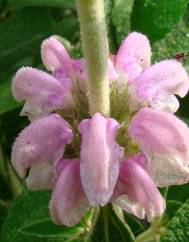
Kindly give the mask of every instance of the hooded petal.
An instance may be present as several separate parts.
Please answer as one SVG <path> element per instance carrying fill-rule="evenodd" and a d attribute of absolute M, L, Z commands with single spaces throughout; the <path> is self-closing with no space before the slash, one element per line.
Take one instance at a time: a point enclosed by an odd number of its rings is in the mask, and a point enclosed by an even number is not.
<path fill-rule="evenodd" d="M 91 205 L 95 206 L 99 204 L 103 206 L 107 203 L 113 192 L 118 177 L 119 171 L 119 162 L 123 155 L 123 149 L 116 143 L 115 139 L 117 130 L 119 126 L 116 120 L 109 118 L 104 118 L 101 114 L 97 113 L 90 119 L 87 119 L 82 121 L 79 126 L 79 130 L 82 136 L 81 157 L 81 177 L 82 183 L 86 193 Z"/>
<path fill-rule="evenodd" d="M 115 203 L 119 205 L 122 209 L 130 213 L 131 213 L 140 218 L 143 219 L 146 213 L 147 221 L 151 222 L 155 216 L 161 216 L 165 209 L 165 201 L 156 187 L 152 179 L 149 175 L 141 165 L 141 161 L 145 160 L 145 157 L 142 155 L 136 155 L 129 158 L 121 163 L 120 175 L 119 178 L 124 185 L 125 189 L 125 194 L 115 200 Z"/>
<path fill-rule="evenodd" d="M 13 80 L 12 87 L 13 96 L 19 101 L 24 100 L 28 100 L 27 101 L 22 111 L 21 115 L 27 115 L 32 118 L 44 116 L 52 112 L 52 111 L 72 105 L 72 100 L 70 90 L 66 85 L 62 85 L 57 79 L 45 72 L 38 70 L 34 68 L 26 67 L 22 67 L 16 74 Z"/>
<path fill-rule="evenodd" d="M 79 223 L 81 219 L 89 208 L 89 203 L 83 190 L 80 178 L 80 165 L 79 160 L 75 159 L 71 159 L 69 163 L 66 164 L 60 173 L 57 181 L 54 188 L 50 204 L 50 212 L 54 222 L 57 224 L 63 224 L 67 226 L 71 227 Z"/>
<path fill-rule="evenodd" d="M 172 114 L 162 111 L 155 110 L 150 108 L 143 108 L 136 114 L 131 123 L 129 129 L 130 136 L 137 141 L 140 145 L 143 151 L 147 156 L 149 161 L 148 168 L 150 173 L 158 186 L 167 186 L 177 184 L 181 184 L 185 183 L 189 181 L 189 130 L 186 124 L 180 120 Z"/>
<path fill-rule="evenodd" d="M 128 73 L 129 75 L 129 81 L 133 81 L 140 73 L 143 70 L 150 66 L 151 53 L 151 49 L 149 41 L 146 36 L 140 33 L 134 32 L 132 32 L 125 38 L 120 47 L 117 54 L 116 61 L 116 66 L 118 70 L 122 72 L 123 71 Z"/>
<path fill-rule="evenodd" d="M 183 97 L 187 94 L 189 87 L 189 80 L 188 76 L 181 63 L 177 61 L 173 60 L 164 60 L 152 66 L 146 70 L 139 76 L 134 81 L 131 87 L 133 91 L 133 95 L 141 101 L 150 103 L 149 104 L 153 107 L 157 109 L 161 109 L 166 111 L 173 112 L 177 111 L 179 105 L 176 99 L 173 94 L 180 95 L 178 96 Z"/>
<path fill-rule="evenodd" d="M 72 60 L 68 52 L 61 42 L 60 42 L 56 36 L 53 36 L 43 41 L 41 47 L 41 55 L 43 62 L 47 69 L 54 72 L 55 71 L 59 69 L 60 69 L 64 70 L 65 74 L 65 75 L 69 77 L 73 71 L 73 67 Z"/>
<path fill-rule="evenodd" d="M 15 141 L 13 145 L 11 158 L 13 166 L 19 175 L 21 177 L 25 177 L 28 169 L 34 164 L 58 159 L 62 155 L 64 148 L 65 144 L 69 144 L 71 141 L 73 136 L 72 131 L 68 123 L 62 118 L 59 115 L 54 114 L 50 115 L 50 116 L 33 121 L 32 123 L 21 132 Z"/>

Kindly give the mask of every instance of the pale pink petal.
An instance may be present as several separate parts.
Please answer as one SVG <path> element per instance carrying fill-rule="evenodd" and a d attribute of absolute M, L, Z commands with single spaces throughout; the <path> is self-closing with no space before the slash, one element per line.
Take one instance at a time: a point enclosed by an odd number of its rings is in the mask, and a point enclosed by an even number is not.
<path fill-rule="evenodd" d="M 119 78 L 119 76 L 117 72 L 113 63 L 109 57 L 108 62 L 108 70 L 109 80 L 112 81 L 113 81 Z"/>
<path fill-rule="evenodd" d="M 16 74 L 13 80 L 12 87 L 12 92 L 15 99 L 19 101 L 23 100 L 27 100 L 27 101 L 22 111 L 21 115 L 27 115 L 33 117 L 40 117 L 45 116 L 50 113 L 54 110 L 61 109 L 73 105 L 73 103 L 70 91 L 67 87 L 61 84 L 57 79 L 45 72 L 38 70 L 34 68 L 26 67 L 22 67 Z"/>
<path fill-rule="evenodd" d="M 121 167 L 120 174 L 119 178 L 125 187 L 125 195 L 123 195 L 114 201 L 120 206 L 120 207 L 130 213 L 131 213 L 140 218 L 144 218 L 144 214 L 146 214 L 147 219 L 150 223 L 154 217 L 161 216 L 165 209 L 165 202 L 152 179 L 146 171 L 141 165 L 141 159 L 142 161 L 146 158 L 142 155 L 136 155 L 129 158 L 121 163 Z"/>
<path fill-rule="evenodd" d="M 161 93 L 154 98 L 153 101 L 152 101 L 150 106 L 155 109 L 160 110 L 167 111 L 165 112 L 175 113 L 179 108 L 179 102 L 177 98 L 173 95 L 169 93 L 161 91 Z"/>
<path fill-rule="evenodd" d="M 145 219 L 145 209 L 140 204 L 129 199 L 128 195 L 127 194 L 123 194 L 125 195 L 122 195 L 115 200 L 114 203 L 120 207 L 121 208 L 128 213 L 132 214 L 139 218 L 140 219 Z M 125 190 L 126 192 L 126 189 Z"/>
<path fill-rule="evenodd" d="M 134 32 L 132 32 L 124 39 L 118 51 L 116 59 L 116 66 L 120 73 L 121 72 L 123 71 L 128 73 L 129 75 L 129 81 L 133 81 L 140 73 L 143 70 L 150 66 L 151 52 L 150 44 L 149 41 L 146 36 L 140 33 Z"/>
<path fill-rule="evenodd" d="M 189 166 L 184 166 L 183 164 L 183 160 L 179 157 L 174 157 L 174 155 L 167 155 L 155 154 L 151 153 L 153 154 L 149 154 L 148 159 L 151 164 L 149 167 L 149 172 L 153 178 L 153 179 L 158 187 L 165 187 L 173 185 L 181 185 L 189 182 Z"/>
<path fill-rule="evenodd" d="M 82 183 L 86 193 L 91 205 L 95 206 L 99 204 L 103 206 L 108 202 L 113 193 L 114 188 L 116 184 L 119 172 L 119 162 L 123 155 L 123 149 L 116 143 L 115 139 L 117 131 L 119 126 L 116 120 L 109 118 L 104 118 L 101 114 L 97 113 L 90 119 L 87 119 L 82 121 L 79 126 L 79 130 L 82 136 L 81 157 L 81 177 Z"/>
<path fill-rule="evenodd" d="M 72 60 L 68 52 L 61 42 L 58 40 L 56 36 L 53 36 L 49 38 L 45 40 L 44 40 L 41 46 L 41 55 L 43 62 L 47 69 L 54 72 L 55 71 L 59 69 L 63 69 L 67 76 L 68 76 L 69 78 L 73 71 L 73 67 Z"/>
<path fill-rule="evenodd" d="M 64 146 L 72 141 L 73 134 L 71 129 L 68 123 L 62 118 L 59 115 L 53 114 L 51 115 L 34 121 L 19 134 L 13 145 L 11 158 L 13 166 L 19 175 L 21 177 L 25 177 L 28 169 L 34 164 L 43 162 L 52 161 L 58 159 L 62 154 L 64 150 Z"/>
<path fill-rule="evenodd" d="M 32 165 L 29 171 L 29 174 L 26 180 L 27 187 L 31 190 L 47 189 L 51 189 L 53 186 L 53 169 L 52 162 L 48 161 L 50 162 L 46 162 L 36 163 Z"/>
<path fill-rule="evenodd" d="M 44 108 L 38 104 L 34 102 L 33 103 L 33 99 L 29 100 L 26 101 L 20 113 L 20 116 L 27 116 L 30 121 L 34 121 L 33 120 L 47 116 L 50 112 L 50 110 L 46 108 Z"/>
<path fill-rule="evenodd" d="M 182 64 L 175 60 L 164 60 L 152 66 L 146 70 L 139 76 L 136 78 L 132 84 L 132 94 L 138 98 L 140 102 L 146 102 L 153 107 L 167 111 L 173 112 L 177 111 L 178 107 L 178 101 L 175 100 L 174 94 L 178 95 L 183 98 L 187 93 L 189 89 L 189 78 Z"/>
<path fill-rule="evenodd" d="M 143 108 L 136 114 L 131 123 L 129 129 L 130 136 L 140 145 L 143 151 L 147 156 L 149 161 L 148 168 L 149 172 L 152 176 L 158 186 L 165 186 L 177 184 L 181 184 L 185 183 L 189 181 L 189 129 L 185 123 L 172 114 L 162 111 L 156 110 L 149 108 Z"/>
<path fill-rule="evenodd" d="M 80 178 L 80 165 L 79 160 L 73 159 L 67 164 L 61 172 L 56 183 L 53 191 L 52 198 L 50 204 L 50 212 L 54 222 L 57 224 L 63 224 L 67 226 L 71 227 L 79 223 L 81 219 L 85 214 L 89 208 L 89 203 L 83 190 Z"/>

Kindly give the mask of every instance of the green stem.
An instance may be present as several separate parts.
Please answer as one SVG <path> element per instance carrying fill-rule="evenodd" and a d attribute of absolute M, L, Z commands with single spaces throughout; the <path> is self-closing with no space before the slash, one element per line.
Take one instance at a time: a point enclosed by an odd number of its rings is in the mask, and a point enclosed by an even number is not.
<path fill-rule="evenodd" d="M 108 225 L 109 227 L 108 223 L 109 209 L 109 205 L 105 205 L 107 206 L 101 208 L 101 212 L 103 217 L 104 224 L 104 228 L 105 240 L 107 242 L 109 241 L 109 230 Z"/>
<path fill-rule="evenodd" d="M 157 242 L 156 235 L 154 231 L 153 231 L 151 227 L 150 228 L 141 234 L 136 238 L 136 242 Z"/>
<path fill-rule="evenodd" d="M 147 230 L 142 233 L 136 238 L 136 242 L 160 242 L 160 237 L 161 235 L 164 231 L 164 227 L 162 227 L 161 222 L 161 217 L 159 218 L 154 219 L 154 220 L 151 224 L 151 225 Z"/>
<path fill-rule="evenodd" d="M 90 114 L 92 115 L 97 112 L 99 112 L 109 117 L 109 111 L 110 107 L 109 100 L 109 91 L 108 68 L 108 43 L 107 38 L 105 18 L 104 7 L 104 0 L 76 0 L 77 4 L 78 13 L 80 22 L 81 34 L 83 45 L 84 54 L 87 66 L 88 74 L 89 78 L 88 82 L 89 92 L 89 104 Z"/>

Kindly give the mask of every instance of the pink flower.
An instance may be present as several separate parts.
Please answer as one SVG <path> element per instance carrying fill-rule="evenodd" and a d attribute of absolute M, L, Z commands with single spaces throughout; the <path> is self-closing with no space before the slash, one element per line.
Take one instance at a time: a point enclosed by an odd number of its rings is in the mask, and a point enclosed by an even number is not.
<path fill-rule="evenodd" d="M 68 226 L 73 226 L 79 222 L 90 207 L 103 206 L 110 202 L 114 202 L 126 211 L 142 219 L 146 216 L 149 223 L 155 217 L 163 214 L 165 207 L 165 202 L 156 186 L 160 187 L 189 182 L 189 128 L 181 121 L 172 114 L 164 111 L 175 112 L 180 105 L 174 95 L 185 96 L 189 87 L 188 76 L 180 62 L 173 60 L 165 60 L 150 67 L 151 49 L 148 39 L 142 34 L 134 32 L 125 39 L 119 49 L 117 55 L 109 57 L 109 77 L 112 90 L 110 97 L 111 101 L 111 115 L 120 121 L 120 125 L 114 118 L 105 117 L 98 113 L 87 119 L 88 115 L 87 96 L 88 89 L 87 85 L 88 77 L 86 69 L 85 59 L 72 59 L 60 40 L 53 36 L 47 39 L 42 43 L 41 52 L 43 62 L 51 74 L 29 67 L 23 67 L 16 74 L 13 80 L 12 89 L 15 100 L 27 100 L 21 113 L 33 120 L 31 124 L 23 130 L 14 142 L 11 159 L 13 166 L 21 178 L 25 178 L 29 189 L 42 189 L 49 188 L 53 189 L 50 205 L 50 212 L 54 222 Z M 59 111 L 65 119 L 58 115 L 51 112 Z M 151 106 L 146 108 L 142 106 Z"/>
<path fill-rule="evenodd" d="M 177 111 L 179 107 L 179 103 L 175 95 L 175 94 L 183 98 L 187 93 L 189 88 L 189 80 L 188 76 L 181 63 L 175 60 L 166 60 L 158 63 L 152 66 L 143 72 L 133 82 L 133 89 L 131 92 L 135 99 L 139 99 L 142 102 L 148 102 L 150 106 L 156 109 L 167 111 L 173 113 Z"/>
<path fill-rule="evenodd" d="M 73 61 L 68 52 L 64 46 L 56 36 L 53 36 L 43 41 L 41 47 L 41 56 L 44 64 L 47 69 L 48 70 L 54 73 L 55 72 L 59 70 L 62 70 L 63 72 L 63 76 L 66 77 L 71 77 L 74 73 Z"/>
<path fill-rule="evenodd" d="M 79 125 L 79 130 L 82 136 L 81 157 L 81 180 L 85 191 L 91 205 L 95 206 L 99 204 L 103 206 L 108 202 L 113 193 L 114 188 L 116 184 L 119 172 L 119 163 L 123 156 L 123 148 L 118 145 L 115 140 L 116 133 L 119 126 L 116 120 L 109 118 L 105 118 L 97 112 L 91 119 L 87 119 L 82 121 Z"/>
<path fill-rule="evenodd" d="M 87 76 L 86 75 L 86 69 L 84 59 L 72 59 L 71 57 L 58 36 L 52 36 L 42 42 L 41 49 L 41 57 L 45 66 L 47 70 L 51 71 L 53 76 L 56 77 L 63 85 L 65 82 L 65 80 L 73 86 L 76 84 L 76 81 L 79 81 L 79 85 L 83 86 L 84 85 L 82 82 L 86 81 Z"/>
<path fill-rule="evenodd" d="M 19 70 L 16 74 L 13 80 L 12 87 L 13 95 L 17 101 L 27 100 L 21 113 L 21 115 L 28 116 L 30 120 L 33 120 L 42 117 L 46 116 L 54 111 L 61 110 L 68 112 L 74 108 L 75 104 L 72 96 L 72 92 L 75 85 L 81 84 L 81 90 L 83 85 L 80 79 L 83 75 L 84 70 L 80 68 L 80 65 L 78 66 L 78 60 L 73 60 L 61 42 L 54 36 L 53 36 L 43 42 L 41 48 L 41 53 L 43 61 L 48 70 L 52 71 L 52 75 L 34 68 L 28 67 L 24 67 Z"/>
<path fill-rule="evenodd" d="M 114 64 L 119 75 L 119 77 L 116 84 L 122 88 L 127 86 L 130 97 L 130 110 L 134 111 L 142 106 L 150 106 L 156 109 L 162 110 L 175 113 L 179 107 L 179 103 L 175 95 L 182 97 L 186 95 L 189 89 L 189 80 L 188 76 L 181 63 L 175 60 L 165 60 L 153 65 L 150 68 L 150 63 L 151 51 L 149 42 L 146 36 L 136 32 L 132 32 L 134 33 L 129 34 L 122 43 L 114 60 Z"/>
<path fill-rule="evenodd" d="M 122 162 L 120 172 L 119 179 L 118 183 L 122 190 L 122 195 L 115 200 L 115 203 L 127 212 L 133 214 L 141 219 L 144 219 L 146 215 L 148 221 L 151 222 L 154 217 L 162 215 L 165 209 L 165 203 L 164 199 L 161 195 L 156 186 L 153 180 L 147 172 L 145 166 L 146 161 L 144 155 L 135 155 Z"/>
<path fill-rule="evenodd" d="M 33 120 L 41 117 L 46 116 L 55 110 L 63 109 L 69 107 L 73 105 L 73 101 L 71 96 L 70 87 L 65 83 L 61 83 L 54 77 L 42 71 L 29 67 L 22 67 L 16 74 L 13 80 L 12 87 L 12 92 L 15 99 L 19 101 L 26 100 L 26 102 L 21 112 L 21 115 L 28 116 L 30 120 Z"/>
<path fill-rule="evenodd" d="M 58 170 L 59 175 L 57 180 L 55 183 L 50 204 L 50 212 L 54 222 L 57 224 L 63 224 L 67 226 L 73 226 L 79 223 L 81 219 L 85 214 L 90 207 L 89 203 L 85 194 L 81 183 L 80 174 L 80 161 L 77 159 L 73 159 L 71 160 L 62 160 L 59 166 L 59 172 Z"/>
<path fill-rule="evenodd" d="M 150 108 L 143 108 L 137 113 L 131 122 L 129 129 L 130 136 L 139 144 L 148 161 L 147 168 L 148 172 L 159 187 L 185 183 L 189 181 L 189 130 L 186 124 L 180 120 L 172 114 L 162 111 L 155 110 Z"/>
<path fill-rule="evenodd" d="M 134 155 L 123 161 L 121 165 L 119 177 L 111 201 L 113 201 L 124 210 L 144 220 L 145 216 L 150 223 L 154 217 L 162 215 L 165 209 L 165 202 L 163 198 L 156 187 L 156 186 L 163 187 L 187 183 L 189 180 L 189 130 L 186 124 L 170 113 L 149 108 L 142 108 L 134 117 L 131 122 L 129 128 L 129 133 L 133 143 L 135 142 L 138 146 L 138 155 Z"/>
<path fill-rule="evenodd" d="M 29 169 L 29 174 L 26 180 L 28 187 L 33 190 L 40 189 L 53 188 L 53 192 L 50 207 L 51 214 L 55 223 L 62 223 L 68 226 L 72 226 L 78 223 L 85 213 L 91 206 L 104 205 L 108 203 L 113 193 L 119 174 L 119 164 L 123 156 L 123 148 L 116 143 L 115 138 L 119 125 L 114 119 L 108 118 L 104 118 L 101 114 L 97 113 L 90 119 L 83 120 L 78 126 L 82 136 L 81 157 L 81 162 L 78 158 L 72 159 L 65 159 L 63 156 L 66 144 L 70 144 L 73 138 L 72 130 L 67 122 L 58 115 L 52 114 L 46 117 L 35 120 L 26 128 L 22 131 L 14 143 L 11 158 L 13 166 L 21 178 L 27 177 L 27 172 Z"/>
<path fill-rule="evenodd" d="M 116 56 L 115 63 L 116 68 L 120 74 L 124 74 L 128 75 L 128 78 L 129 82 L 130 82 L 136 78 L 141 72 L 150 66 L 151 58 L 151 49 L 149 41 L 145 35 L 135 32 L 133 32 L 127 36 L 123 41 L 120 47 Z"/>
<path fill-rule="evenodd" d="M 70 143 L 73 137 L 72 131 L 68 123 L 62 118 L 59 115 L 54 114 L 34 121 L 19 134 L 13 145 L 11 158 L 12 164 L 15 169 L 21 178 L 25 178 L 27 171 L 30 167 L 29 176 L 27 179 L 29 187 L 36 189 L 49 187 L 51 183 L 52 167 L 53 162 L 61 158 L 63 154 L 65 145 Z"/>
<path fill-rule="evenodd" d="M 44 40 L 41 46 L 41 56 L 44 64 L 49 71 L 52 72 L 52 75 L 31 67 L 23 67 L 18 71 L 13 79 L 12 88 L 13 97 L 18 101 L 27 100 L 21 112 L 21 116 L 28 116 L 31 121 L 38 118 L 44 117 L 53 112 L 53 111 L 64 110 L 65 112 L 72 113 L 76 108 L 77 102 L 86 102 L 86 95 L 88 91 L 87 82 L 88 78 L 85 61 L 84 59 L 72 59 L 64 46 L 60 41 L 56 35 Z M 109 60 L 109 75 L 111 80 L 118 78 L 118 75 L 111 60 Z"/>

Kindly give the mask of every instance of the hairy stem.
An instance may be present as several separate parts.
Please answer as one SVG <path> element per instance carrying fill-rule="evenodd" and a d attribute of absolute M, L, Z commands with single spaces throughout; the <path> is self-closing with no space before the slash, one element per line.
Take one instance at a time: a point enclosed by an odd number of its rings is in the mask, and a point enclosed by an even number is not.
<path fill-rule="evenodd" d="M 89 102 L 90 114 L 92 115 L 97 112 L 99 112 L 109 117 L 109 111 L 110 107 L 109 100 L 109 91 L 108 68 L 108 43 L 107 38 L 105 18 L 104 7 L 104 0 L 76 0 L 80 23 L 81 32 L 81 36 L 83 45 L 84 54 L 87 66 L 88 74 L 89 78 L 88 82 L 89 92 Z"/>

